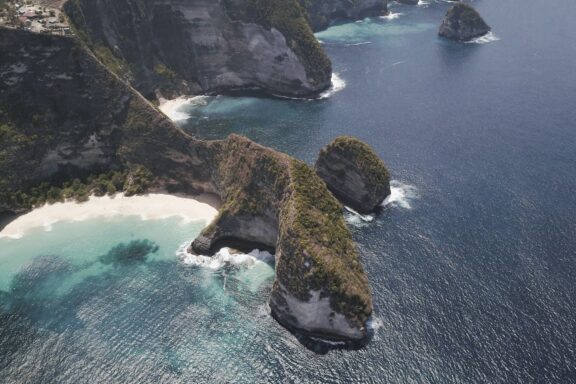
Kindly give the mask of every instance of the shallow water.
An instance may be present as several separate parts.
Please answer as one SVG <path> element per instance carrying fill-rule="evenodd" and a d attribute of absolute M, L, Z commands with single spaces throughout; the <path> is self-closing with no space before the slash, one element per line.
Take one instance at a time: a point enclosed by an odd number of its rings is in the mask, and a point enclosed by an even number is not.
<path fill-rule="evenodd" d="M 392 5 L 396 19 L 374 19 L 340 25 L 318 34 L 346 87 L 319 101 L 274 100 L 223 97 L 195 99 L 194 104 L 180 106 L 190 118 L 179 123 L 199 137 L 219 138 L 235 131 L 312 163 L 321 147 L 340 134 L 352 134 L 370 142 L 391 168 L 398 198 L 370 221 L 346 212 L 373 287 L 377 329 L 375 339 L 361 351 L 334 351 L 322 356 L 307 349 L 267 315 L 266 299 L 274 277 L 271 264 L 230 266 L 214 269 L 188 265 L 177 257 L 178 248 L 200 230 L 197 226 L 188 227 L 165 221 L 119 221 L 115 227 L 88 222 L 83 226 L 54 225 L 52 232 L 35 232 L 11 248 L 20 260 L 7 269 L 0 263 L 0 351 L 0 369 L 6 382 L 209 382 L 382 383 L 386 382 L 447 383 L 567 383 L 576 381 L 576 222 L 576 138 L 574 101 L 576 97 L 576 41 L 572 39 L 576 5 L 573 1 L 546 2 L 511 0 L 503 2 L 477 1 L 473 3 L 493 28 L 493 41 L 461 45 L 442 41 L 434 35 L 448 4 L 438 1 L 416 7 Z M 135 264 L 103 264 L 100 258 L 119 244 L 148 239 L 160 248 Z M 0 240 L 0 261 L 4 259 L 6 241 Z"/>

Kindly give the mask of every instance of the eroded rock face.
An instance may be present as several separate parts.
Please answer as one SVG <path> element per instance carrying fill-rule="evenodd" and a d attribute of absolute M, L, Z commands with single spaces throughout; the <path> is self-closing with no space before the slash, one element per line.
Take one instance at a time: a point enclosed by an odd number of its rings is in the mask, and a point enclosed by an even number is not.
<path fill-rule="evenodd" d="M 2 136 L 0 145 L 0 208 L 11 207 L 2 199 L 57 176 L 67 181 L 79 173 L 125 168 L 131 165 L 142 165 L 154 175 L 154 188 L 175 192 L 208 192 L 220 195 L 222 206 L 218 219 L 204 230 L 193 248 L 211 252 L 219 242 L 234 241 L 263 244 L 276 250 L 276 278 L 269 302 L 274 317 L 288 328 L 314 335 L 357 343 L 363 342 L 369 334 L 367 325 L 373 309 L 371 291 L 355 245 L 342 217 L 342 207 L 329 192 L 325 184 L 307 164 L 233 134 L 227 140 L 205 141 L 193 139 L 173 124 L 150 103 L 101 65 L 76 39 L 57 36 L 47 36 L 0 28 L 0 80 L 4 85 L 0 95 Z"/>
<path fill-rule="evenodd" d="M 487 34 L 491 29 L 482 18 L 476 10 L 469 5 L 461 3 L 458 3 L 449 9 L 444 20 L 439 29 L 439 35 L 452 40 L 461 41 L 467 41 Z"/>
<path fill-rule="evenodd" d="M 216 1 L 212 0 L 76 0 L 67 2 L 64 8 L 81 36 L 104 63 L 131 83 L 139 92 L 152 99 L 157 91 L 167 97 L 181 94 L 214 93 L 258 93 L 302 97 L 316 95 L 330 86 L 331 65 L 306 23 L 306 16 L 294 0 L 287 0 L 275 8 L 286 12 L 270 17 L 287 18 L 276 24 L 286 27 L 282 31 L 263 16 L 248 19 L 236 9 L 248 10 L 251 15 L 257 11 L 250 8 L 257 2 L 245 0 Z M 312 55 L 316 58 L 315 63 L 307 62 Z"/>
<path fill-rule="evenodd" d="M 390 176 L 383 162 L 368 145 L 352 137 L 339 137 L 321 151 L 316 163 L 316 172 L 326 183 L 330 191 L 341 201 L 346 205 L 361 213 L 371 213 L 390 193 Z"/>
<path fill-rule="evenodd" d="M 343 19 L 355 20 L 371 16 L 379 16 L 387 13 L 387 8 L 388 0 L 357 0 L 353 1 L 345 0 L 299 0 L 303 7 L 307 10 L 312 28 L 317 31 L 327 28 L 332 20 Z"/>

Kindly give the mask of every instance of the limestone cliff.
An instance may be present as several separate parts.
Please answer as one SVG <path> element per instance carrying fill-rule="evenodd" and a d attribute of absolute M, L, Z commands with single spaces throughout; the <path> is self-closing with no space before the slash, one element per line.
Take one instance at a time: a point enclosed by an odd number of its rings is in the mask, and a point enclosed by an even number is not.
<path fill-rule="evenodd" d="M 370 16 L 379 16 L 387 13 L 387 6 L 388 0 L 298 0 L 307 11 L 312 28 L 316 31 L 327 28 L 331 22 L 340 19 L 355 20 Z"/>
<path fill-rule="evenodd" d="M 316 95 L 330 86 L 331 63 L 308 27 L 305 13 L 295 0 L 70 0 L 63 6 L 77 33 L 106 65 L 131 83 L 136 89 L 149 98 L 154 98 L 157 91 L 167 96 L 185 93 L 260 93 L 299 97 Z"/>
<path fill-rule="evenodd" d="M 194 139 L 175 126 L 150 103 L 108 70 L 77 39 L 40 35 L 0 28 L 0 81 L 2 85 L 0 96 L 0 206 L 14 210 L 21 208 L 27 191 L 38 192 L 38 184 L 46 182 L 56 185 L 72 178 L 113 169 L 124 170 L 142 166 L 153 177 L 150 187 L 175 192 L 211 192 L 219 195 L 223 203 L 219 218 L 203 232 L 194 247 L 209 252 L 220 243 L 235 241 L 263 244 L 276 250 L 276 278 L 270 300 L 272 312 L 279 322 L 292 329 L 333 339 L 361 342 L 368 336 L 367 322 L 372 312 L 371 292 L 359 255 L 343 220 L 341 207 L 309 166 L 292 158 L 235 135 L 221 141 L 203 141 Z"/>

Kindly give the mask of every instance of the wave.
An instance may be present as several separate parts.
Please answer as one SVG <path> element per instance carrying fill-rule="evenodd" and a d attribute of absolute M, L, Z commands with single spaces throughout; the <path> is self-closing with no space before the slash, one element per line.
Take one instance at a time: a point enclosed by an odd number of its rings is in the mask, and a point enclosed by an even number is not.
<path fill-rule="evenodd" d="M 366 226 L 375 219 L 375 215 L 363 215 L 357 212 L 349 207 L 345 206 L 344 218 L 347 223 L 356 227 L 362 227 Z"/>
<path fill-rule="evenodd" d="M 419 197 L 417 188 L 411 185 L 406 184 L 396 180 L 392 180 L 390 184 L 391 189 L 391 193 L 381 204 L 381 206 L 385 207 L 389 206 L 394 207 L 398 207 L 406 209 L 412 209 L 411 201 Z"/>
<path fill-rule="evenodd" d="M 192 107 L 201 105 L 203 106 L 207 105 L 207 101 L 210 96 L 201 96 L 187 97 L 183 96 L 172 100 L 167 100 L 161 99 L 160 103 L 159 108 L 169 119 L 175 122 L 179 121 L 183 121 L 189 119 L 191 115 L 188 110 Z"/>
<path fill-rule="evenodd" d="M 247 254 L 243 253 L 232 253 L 230 248 L 221 248 L 214 256 L 194 255 L 187 252 L 190 242 L 186 242 L 180 246 L 176 253 L 180 260 L 186 265 L 202 267 L 212 270 L 217 270 L 227 265 L 241 266 L 247 268 L 251 268 L 260 263 L 271 263 L 275 256 L 266 251 L 261 251 L 256 249 Z"/>
<path fill-rule="evenodd" d="M 389 12 L 387 15 L 381 16 L 378 18 L 390 21 L 394 20 L 398 18 L 403 15 L 404 15 L 403 13 L 399 13 Z"/>
<path fill-rule="evenodd" d="M 488 32 L 487 34 L 471 40 L 465 43 L 470 44 L 487 44 L 491 42 L 498 41 L 501 39 L 492 32 Z"/>
<path fill-rule="evenodd" d="M 342 90 L 346 87 L 346 82 L 337 73 L 333 73 L 332 75 L 331 82 L 331 87 L 326 91 L 320 94 L 319 99 L 323 99 L 328 98 L 332 96 L 336 93 Z"/>
<path fill-rule="evenodd" d="M 350 46 L 358 46 L 370 44 L 373 42 L 367 41 L 366 42 L 350 43 L 345 45 L 349 47 Z"/>

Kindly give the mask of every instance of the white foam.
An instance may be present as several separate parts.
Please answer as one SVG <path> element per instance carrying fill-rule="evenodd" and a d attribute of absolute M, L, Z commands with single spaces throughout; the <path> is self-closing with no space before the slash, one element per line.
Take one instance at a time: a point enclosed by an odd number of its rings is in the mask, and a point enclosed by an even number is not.
<path fill-rule="evenodd" d="M 159 109 L 171 120 L 175 122 L 180 121 L 188 120 L 191 116 L 189 109 L 196 106 L 201 105 L 207 105 L 207 101 L 210 96 L 202 96 L 186 97 L 182 96 L 175 99 L 169 100 L 161 99 L 160 102 Z"/>
<path fill-rule="evenodd" d="M 375 217 L 374 215 L 363 215 L 357 212 L 350 207 L 344 206 L 346 211 L 344 217 L 347 223 L 357 227 L 362 227 L 373 221 Z"/>
<path fill-rule="evenodd" d="M 385 206 L 398 207 L 406 209 L 412 209 L 411 201 L 418 198 L 418 192 L 417 188 L 411 185 L 405 184 L 401 182 L 396 180 L 392 180 L 390 184 L 391 190 L 391 194 L 382 202 L 381 206 Z"/>
<path fill-rule="evenodd" d="M 401 13 L 398 13 L 390 12 L 386 15 L 382 16 L 379 17 L 382 19 L 390 21 L 397 19 L 401 16 L 405 14 Z"/>
<path fill-rule="evenodd" d="M 470 44 L 487 44 L 491 42 L 498 41 L 501 39 L 492 32 L 488 32 L 486 35 L 473 39 L 465 43 Z"/>
<path fill-rule="evenodd" d="M 326 91 L 321 94 L 320 94 L 319 98 L 322 99 L 328 98 L 332 96 L 336 93 L 342 90 L 346 87 L 346 82 L 337 73 L 333 73 L 332 75 L 331 82 L 331 87 Z"/>
<path fill-rule="evenodd" d="M 346 44 L 346 46 L 359 46 L 363 45 L 372 44 L 372 42 L 368 41 L 364 42 L 362 42 Z"/>
<path fill-rule="evenodd" d="M 374 332 L 376 332 L 383 327 L 383 321 L 379 318 L 375 316 L 371 316 L 368 320 L 366 325 L 368 329 Z"/>
<path fill-rule="evenodd" d="M 247 268 L 251 268 L 260 263 L 269 263 L 274 259 L 274 255 L 266 251 L 261 251 L 256 249 L 247 254 L 241 253 L 230 253 L 231 249 L 226 247 L 219 250 L 214 256 L 194 255 L 187 252 L 190 242 L 186 242 L 180 246 L 176 253 L 180 260 L 186 265 L 202 267 L 212 270 L 217 270 L 227 265 L 241 266 Z"/>

